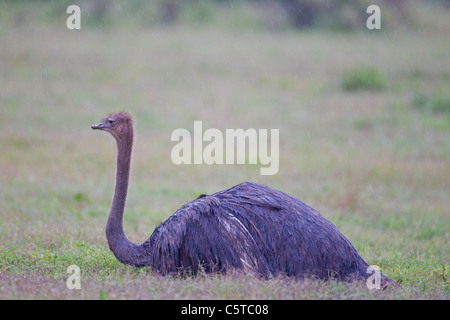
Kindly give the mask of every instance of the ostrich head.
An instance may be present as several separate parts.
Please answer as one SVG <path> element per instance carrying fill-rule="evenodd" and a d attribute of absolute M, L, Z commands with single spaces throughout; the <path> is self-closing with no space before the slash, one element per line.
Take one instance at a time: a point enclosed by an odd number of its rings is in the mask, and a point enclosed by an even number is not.
<path fill-rule="evenodd" d="M 114 113 L 107 116 L 98 124 L 90 126 L 93 130 L 97 129 L 102 130 L 108 132 L 118 141 L 130 136 L 130 133 L 132 136 L 133 124 L 132 117 L 128 113 L 124 112 Z"/>

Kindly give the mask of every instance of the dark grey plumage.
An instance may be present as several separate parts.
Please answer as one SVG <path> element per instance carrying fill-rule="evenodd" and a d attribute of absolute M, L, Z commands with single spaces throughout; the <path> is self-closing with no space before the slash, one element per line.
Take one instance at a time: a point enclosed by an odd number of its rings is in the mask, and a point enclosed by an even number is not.
<path fill-rule="evenodd" d="M 158 227 L 149 239 L 142 246 L 148 251 L 150 259 L 146 264 L 163 273 L 177 272 L 187 267 L 195 274 L 200 264 L 206 272 L 215 271 L 225 272 L 230 269 L 242 269 L 266 276 L 282 274 L 289 276 L 299 276 L 310 275 L 322 278 L 334 277 L 341 278 L 365 276 L 368 265 L 358 254 L 352 245 L 339 231 L 336 227 L 315 210 L 297 199 L 284 193 L 256 183 L 242 183 L 230 189 L 199 198 L 185 205 Z"/>

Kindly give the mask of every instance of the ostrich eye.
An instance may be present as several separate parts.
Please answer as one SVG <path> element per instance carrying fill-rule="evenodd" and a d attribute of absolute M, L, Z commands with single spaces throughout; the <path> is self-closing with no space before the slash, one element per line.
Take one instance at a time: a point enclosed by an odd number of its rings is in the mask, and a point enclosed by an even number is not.
<path fill-rule="evenodd" d="M 115 121 L 111 119 L 109 119 L 107 120 L 110 125 L 113 125 Z"/>

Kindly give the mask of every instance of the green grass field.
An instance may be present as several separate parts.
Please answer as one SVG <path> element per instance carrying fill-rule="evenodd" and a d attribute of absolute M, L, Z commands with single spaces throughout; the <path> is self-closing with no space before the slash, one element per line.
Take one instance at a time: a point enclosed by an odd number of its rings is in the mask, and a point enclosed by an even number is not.
<path fill-rule="evenodd" d="M 0 299 L 243 299 L 449 299 L 450 159 L 450 47 L 448 29 L 437 27 L 431 22 L 448 20 L 449 12 L 437 12 L 436 20 L 428 10 L 423 27 L 375 32 L 283 31 L 243 27 L 239 30 L 218 24 L 207 27 L 186 23 L 173 26 L 138 26 L 109 23 L 108 27 L 85 25 L 78 31 L 67 31 L 64 17 L 48 22 L 39 11 L 27 11 L 25 22 L 18 21 L 17 14 L 23 8 L 7 2 L 0 6 L 0 188 Z M 289 193 L 315 208 L 340 229 L 367 262 L 379 266 L 383 272 L 401 284 L 403 288 L 384 291 L 368 290 L 365 285 L 282 278 L 266 280 L 247 275 L 205 276 L 181 279 L 156 275 L 146 268 L 122 266 L 108 249 L 104 231 L 114 186 L 115 162 L 115 144 L 111 137 L 91 130 L 89 126 L 113 111 L 129 111 L 135 118 L 136 131 L 130 187 L 124 221 L 125 233 L 134 242 L 145 241 L 157 225 L 183 205 L 203 193 L 213 193 L 244 181 L 258 182 Z M 204 128 L 275 128 L 280 130 L 280 170 L 275 176 L 261 176 L 258 165 L 173 165 L 170 158 L 172 131 L 178 127 L 193 131 L 193 120 L 202 120 Z M 81 291 L 66 288 L 67 268 L 72 264 L 81 268 Z M 347 90 L 344 84 L 353 73 L 366 69 L 376 70 L 376 80 L 370 79 L 371 73 L 356 77 L 356 89 Z"/>

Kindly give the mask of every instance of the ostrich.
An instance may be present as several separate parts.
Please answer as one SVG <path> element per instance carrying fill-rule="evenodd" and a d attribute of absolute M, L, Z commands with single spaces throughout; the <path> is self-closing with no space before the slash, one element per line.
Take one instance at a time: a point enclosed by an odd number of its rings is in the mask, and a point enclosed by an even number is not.
<path fill-rule="evenodd" d="M 139 267 L 148 266 L 162 274 L 177 274 L 181 272 L 196 275 L 200 268 L 208 273 L 238 270 L 267 277 L 279 275 L 299 277 L 311 276 L 323 279 L 335 278 L 339 280 L 367 278 L 368 265 L 357 252 L 347 238 L 329 221 L 318 212 L 301 201 L 287 194 L 260 184 L 245 182 L 226 190 L 209 195 L 204 194 L 182 207 L 164 222 L 158 226 L 147 240 L 139 244 L 129 241 L 123 231 L 123 217 L 128 188 L 133 138 L 133 119 L 127 112 L 109 114 L 100 124 L 92 125 L 92 129 L 107 131 L 115 138 L 117 145 L 117 166 L 115 190 L 106 227 L 106 235 L 110 250 L 121 263 Z M 383 284 L 392 280 L 381 274 Z"/>

